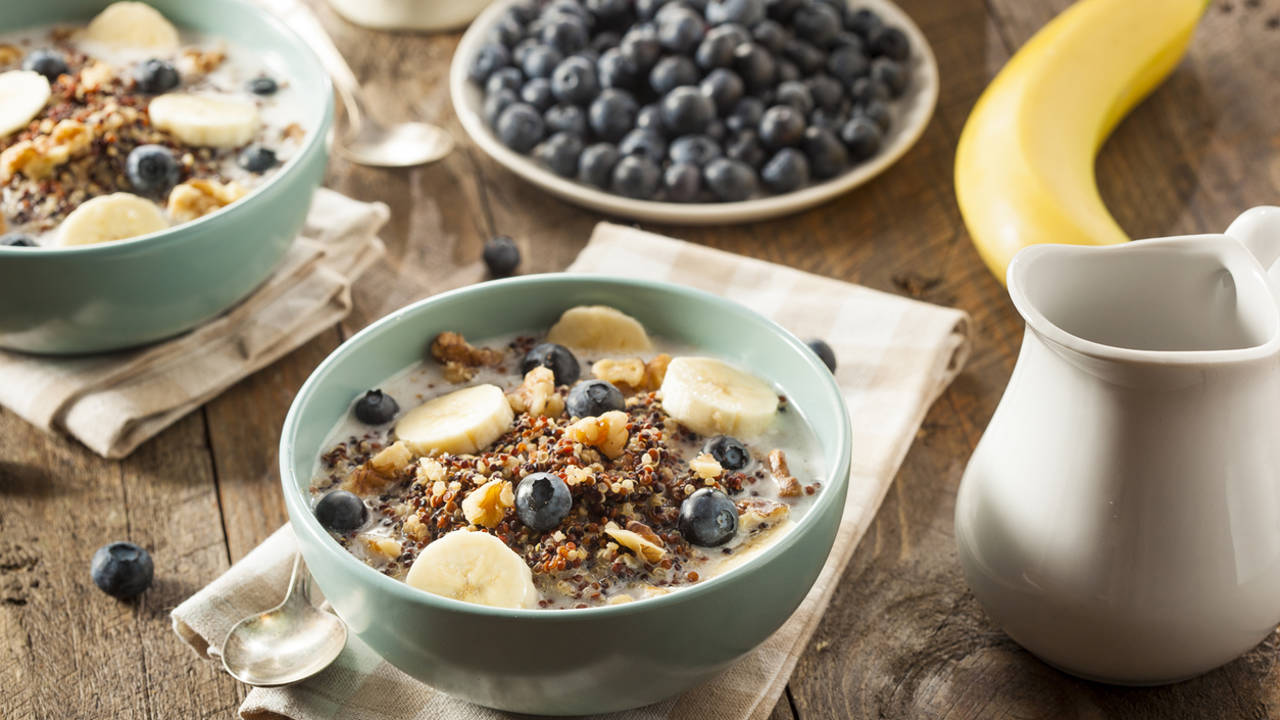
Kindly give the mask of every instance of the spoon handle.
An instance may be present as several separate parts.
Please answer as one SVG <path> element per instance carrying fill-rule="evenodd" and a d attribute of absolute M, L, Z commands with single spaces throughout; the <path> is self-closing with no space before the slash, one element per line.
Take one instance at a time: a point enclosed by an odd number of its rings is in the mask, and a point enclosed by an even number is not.
<path fill-rule="evenodd" d="M 300 552 L 295 555 L 295 559 L 288 588 L 286 594 L 285 604 L 313 605 L 310 598 L 310 575 Z"/>
<path fill-rule="evenodd" d="M 357 132 L 364 117 L 359 97 L 360 93 L 359 81 L 348 64 L 327 33 L 309 9 L 296 0 L 261 0 L 270 10 L 300 36 L 316 54 L 332 79 L 338 95 L 344 105 L 352 133 Z"/>

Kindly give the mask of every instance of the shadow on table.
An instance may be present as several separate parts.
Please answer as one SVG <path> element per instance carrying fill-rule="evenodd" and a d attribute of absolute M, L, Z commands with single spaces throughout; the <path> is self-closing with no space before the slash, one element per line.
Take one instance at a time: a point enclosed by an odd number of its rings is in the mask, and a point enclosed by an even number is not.
<path fill-rule="evenodd" d="M 14 496 L 45 497 L 66 494 L 74 489 L 60 483 L 57 475 L 45 468 L 32 464 L 26 464 L 0 460 L 0 496 Z"/>

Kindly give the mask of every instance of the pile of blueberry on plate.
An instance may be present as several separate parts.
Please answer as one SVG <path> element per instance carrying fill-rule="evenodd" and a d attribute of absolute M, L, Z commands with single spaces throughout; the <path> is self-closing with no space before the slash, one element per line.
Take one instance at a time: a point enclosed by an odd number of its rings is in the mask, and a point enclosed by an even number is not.
<path fill-rule="evenodd" d="M 604 193 L 646 204 L 743 204 L 835 184 L 889 154 L 890 138 L 909 145 L 919 132 L 903 133 L 897 124 L 926 122 L 937 93 L 933 87 L 924 113 L 905 118 L 898 102 L 922 81 L 916 69 L 933 62 L 917 31 L 885 17 L 885 2 L 859 4 L 836 0 L 510 0 L 491 9 L 474 24 L 455 60 L 455 105 L 459 105 L 459 76 L 470 88 L 463 98 L 490 137 L 508 151 L 530 157 L 538 170 L 566 179 L 585 193 Z M 936 85 L 936 70 L 924 73 L 924 82 Z"/>

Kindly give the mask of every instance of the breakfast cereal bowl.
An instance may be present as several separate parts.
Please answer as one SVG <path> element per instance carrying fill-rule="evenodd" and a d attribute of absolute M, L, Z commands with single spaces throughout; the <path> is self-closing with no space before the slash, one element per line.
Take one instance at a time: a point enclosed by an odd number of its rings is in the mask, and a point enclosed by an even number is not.
<path fill-rule="evenodd" d="M 428 298 L 385 317 L 348 340 L 318 367 L 296 396 L 283 428 L 280 453 L 283 494 L 301 552 L 325 597 L 360 639 L 398 669 L 450 695 L 485 706 L 524 713 L 571 715 L 600 713 L 645 705 L 695 687 L 756 647 L 785 622 L 811 588 L 830 551 L 843 508 L 850 464 L 850 432 L 845 405 L 829 370 L 808 347 L 782 328 L 734 302 L 666 283 L 587 275 L 549 274 L 489 282 Z M 739 458 L 700 450 L 705 430 L 673 402 L 693 362 L 737 369 L 715 377 L 733 391 L 710 401 L 730 403 L 748 454 Z M 729 538 L 707 540 L 685 515 L 697 498 L 718 495 L 737 503 Z M 480 439 L 474 411 L 457 412 L 462 395 L 496 393 L 506 391 L 505 425 Z M 581 410 L 586 387 L 608 376 L 627 393 L 622 411 Z M 452 546 L 493 559 L 491 576 L 470 575 L 471 585 L 436 585 L 462 558 Z M 574 503 L 543 524 L 536 483 L 560 486 L 567 477 Z M 643 336 L 582 351 L 584 324 Z M 611 413 L 628 416 L 623 445 L 581 431 L 606 424 Z M 424 432 L 422 420 L 444 404 L 461 421 Z M 775 411 L 770 426 L 747 427 L 760 401 Z M 545 348 L 574 346 L 573 373 Z M 473 445 L 439 450 L 443 435 L 470 437 Z M 359 496 L 353 521 L 343 526 L 341 500 Z M 633 354 L 645 363 L 630 380 L 618 372 Z M 790 474 L 776 464 L 784 449 L 792 450 Z M 665 376 L 646 385 L 655 366 Z M 776 519 L 762 524 L 756 508 Z"/>
<path fill-rule="evenodd" d="M 329 79 L 308 47 L 287 26 L 249 0 L 197 3 L 168 0 L 115 4 L 102 0 L 53 0 L 15 5 L 0 20 L 0 94 L 35 103 L 29 122 L 0 109 L 0 211 L 0 348 L 51 355 L 100 352 L 132 347 L 173 336 L 215 317 L 251 293 L 279 265 L 299 231 L 327 165 L 333 103 Z M 127 10 L 114 18 L 103 12 L 109 7 Z"/>

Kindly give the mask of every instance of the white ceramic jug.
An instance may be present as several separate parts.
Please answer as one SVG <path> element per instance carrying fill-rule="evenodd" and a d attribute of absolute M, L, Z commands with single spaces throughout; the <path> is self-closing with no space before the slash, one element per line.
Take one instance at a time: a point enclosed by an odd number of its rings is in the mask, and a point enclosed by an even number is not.
<path fill-rule="evenodd" d="M 1280 621 L 1280 276 L 1280 207 L 1260 207 L 1244 213 L 1224 234 L 1163 238 L 1107 247 L 1042 245 L 1018 253 L 1008 270 L 1008 290 L 1028 329 L 1008 387 L 963 476 L 955 509 L 958 553 L 970 588 L 989 614 L 1012 638 L 1048 663 L 1081 677 L 1123 684 L 1158 684 L 1188 678 L 1232 660 L 1264 639 Z"/>

